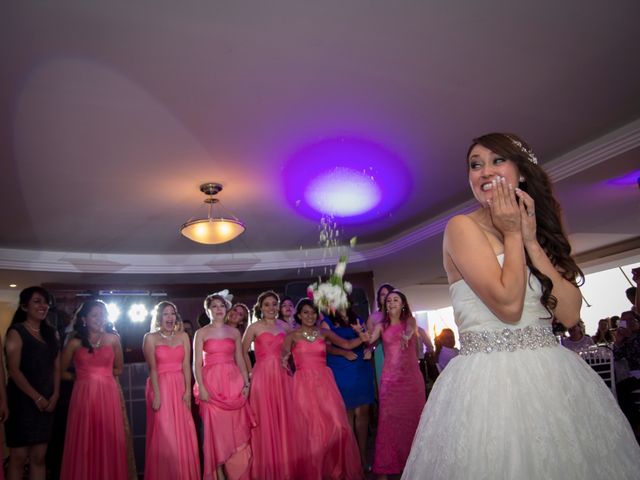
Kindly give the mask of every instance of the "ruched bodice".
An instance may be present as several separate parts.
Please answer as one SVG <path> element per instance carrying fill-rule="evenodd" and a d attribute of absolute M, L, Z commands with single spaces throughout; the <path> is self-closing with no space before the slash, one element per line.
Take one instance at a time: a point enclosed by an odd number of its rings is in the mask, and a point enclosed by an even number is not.
<path fill-rule="evenodd" d="M 234 353 L 235 355 L 235 341 L 230 338 L 223 338 L 219 339 L 215 338 L 211 338 L 204 341 L 203 348 L 203 364 L 205 367 L 211 365 L 227 363 L 235 363 Z"/>
<path fill-rule="evenodd" d="M 296 367 L 297 370 L 316 369 L 321 369 L 328 368 L 326 362 L 326 344 L 320 337 L 313 342 L 303 340 L 296 342 L 292 350 L 293 355 Z"/>
<path fill-rule="evenodd" d="M 268 332 L 263 332 L 254 339 L 254 345 L 255 349 L 256 361 L 260 361 L 269 358 L 276 358 L 279 362 L 282 346 L 286 335 L 282 332 L 275 334 Z"/>
<path fill-rule="evenodd" d="M 110 345 L 106 345 L 99 348 L 94 348 L 93 353 L 89 353 L 88 349 L 83 347 L 76 350 L 73 359 L 76 372 L 76 377 L 78 381 L 86 378 L 98 376 L 113 377 L 113 372 L 114 350 Z"/>
<path fill-rule="evenodd" d="M 463 279 L 453 283 L 449 288 L 456 323 L 460 333 L 478 331 L 510 329 L 521 329 L 525 327 L 541 327 L 550 325 L 550 315 L 540 303 L 541 287 L 539 280 L 530 274 L 527 268 L 527 285 L 525 294 L 524 307 L 520 321 L 513 324 L 507 324 L 499 319 L 482 301 Z M 503 253 L 497 257 L 501 266 L 503 262 Z"/>
<path fill-rule="evenodd" d="M 182 372 L 182 365 L 185 354 L 183 345 L 178 345 L 174 347 L 167 345 L 156 345 L 155 352 L 156 367 L 158 374 L 173 372 Z"/>

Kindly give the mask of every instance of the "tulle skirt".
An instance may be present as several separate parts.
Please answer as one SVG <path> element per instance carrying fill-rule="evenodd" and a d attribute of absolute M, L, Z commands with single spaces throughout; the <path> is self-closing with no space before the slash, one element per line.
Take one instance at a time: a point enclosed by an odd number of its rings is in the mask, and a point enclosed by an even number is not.
<path fill-rule="evenodd" d="M 640 450 L 626 419 L 619 409 L 613 396 L 600 377 L 575 353 L 558 346 L 510 352 L 480 353 L 458 356 L 451 361 L 436 382 L 424 410 L 402 478 L 408 480 L 423 478 L 434 480 L 466 479 L 485 480 L 508 479 L 587 480 L 640 478 Z"/>

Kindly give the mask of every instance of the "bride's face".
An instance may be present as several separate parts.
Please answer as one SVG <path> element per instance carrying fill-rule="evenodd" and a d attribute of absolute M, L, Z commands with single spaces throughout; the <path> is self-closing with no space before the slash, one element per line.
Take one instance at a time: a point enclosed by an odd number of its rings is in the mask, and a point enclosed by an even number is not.
<path fill-rule="evenodd" d="M 483 206 L 487 206 L 487 200 L 491 200 L 493 195 L 492 182 L 500 177 L 504 177 L 507 184 L 511 184 L 514 188 L 518 186 L 520 174 L 515 163 L 510 160 L 496 154 L 482 145 L 476 144 L 472 149 L 469 155 L 468 162 L 468 171 L 469 183 L 475 198 Z"/>

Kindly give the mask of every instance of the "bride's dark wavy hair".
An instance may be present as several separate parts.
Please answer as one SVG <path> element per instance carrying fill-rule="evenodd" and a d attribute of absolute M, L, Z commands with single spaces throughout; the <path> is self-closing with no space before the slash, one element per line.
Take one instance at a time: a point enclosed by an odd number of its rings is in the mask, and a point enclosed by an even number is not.
<path fill-rule="evenodd" d="M 468 159 L 473 147 L 478 144 L 490 150 L 494 153 L 512 161 L 525 181 L 519 183 L 518 187 L 532 197 L 535 203 L 536 231 L 537 240 L 552 263 L 564 278 L 577 286 L 581 285 L 584 281 L 584 275 L 571 255 L 571 247 L 563 227 L 561 211 L 561 206 L 554 196 L 551 182 L 547 174 L 538 164 L 531 161 L 534 157 L 530 146 L 517 135 L 509 133 L 490 133 L 474 139 L 467 152 L 467 169 L 469 168 Z M 542 288 L 540 302 L 551 314 L 557 304 L 557 298 L 552 293 L 553 283 L 549 278 L 533 266 L 528 254 L 526 254 L 526 263 L 533 275 L 540 281 Z"/>

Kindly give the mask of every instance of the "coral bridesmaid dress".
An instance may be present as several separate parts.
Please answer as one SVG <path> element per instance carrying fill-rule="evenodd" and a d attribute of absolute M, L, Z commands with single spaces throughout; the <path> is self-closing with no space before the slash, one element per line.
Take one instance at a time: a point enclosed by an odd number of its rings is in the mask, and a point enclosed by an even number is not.
<path fill-rule="evenodd" d="M 348 423 L 345 404 L 337 387 L 332 371 L 326 366 L 326 343 L 320 338 L 313 342 L 303 340 L 296 343 L 292 350 L 296 368 L 293 383 L 293 395 L 296 414 L 295 421 L 296 447 L 300 453 L 298 457 L 296 478 L 308 480 L 352 480 L 364 478 L 361 466 L 358 446 L 352 430 Z"/>
<path fill-rule="evenodd" d="M 250 400 L 251 406 L 256 415 L 258 424 L 252 435 L 252 446 L 254 458 L 252 470 L 252 478 L 258 480 L 288 480 L 293 478 L 295 458 L 293 454 L 292 421 L 292 378 L 281 365 L 281 351 L 285 336 L 284 333 L 273 334 L 265 331 L 254 339 L 256 362 L 253 370 Z"/>
<path fill-rule="evenodd" d="M 412 442 L 419 423 L 421 413 L 426 401 L 424 380 L 419 369 L 415 335 L 411 337 L 407 348 L 401 348 L 401 336 L 405 326 L 402 322 L 383 329 L 382 335 L 385 357 L 381 378 L 379 393 L 379 418 L 375 446 L 375 456 L 373 471 L 378 474 L 398 474 L 402 472 L 410 452 Z"/>
<path fill-rule="evenodd" d="M 77 349 L 74 354 L 73 361 L 76 371 L 76 377 L 70 402 L 61 475 L 64 480 L 127 480 L 128 476 L 126 443 L 123 413 L 120 394 L 113 372 L 114 351 L 111 346 L 105 345 L 89 353 L 88 349 L 83 347 Z"/>
<path fill-rule="evenodd" d="M 160 409 L 155 412 L 152 408 L 154 395 L 150 379 L 147 380 L 146 392 L 147 416 L 145 468 L 145 480 L 165 479 L 170 480 L 200 480 L 200 469 L 197 440 L 194 422 L 189 407 L 184 403 L 185 383 L 183 371 L 184 347 L 180 345 L 173 347 L 166 345 L 157 345 L 154 352 L 156 364 L 161 403 Z"/>
<path fill-rule="evenodd" d="M 216 468 L 224 464 L 228 480 L 249 480 L 252 460 L 250 441 L 252 427 L 256 425 L 247 399 L 242 394 L 244 381 L 235 360 L 235 341 L 230 338 L 215 339 L 211 338 L 204 341 L 203 348 L 203 359 L 202 380 L 209 395 L 207 403 L 199 400 L 198 384 L 194 386 L 195 395 L 199 404 L 203 427 L 204 445 L 203 443 L 204 458 L 203 479 L 208 480 L 217 479 Z"/>

